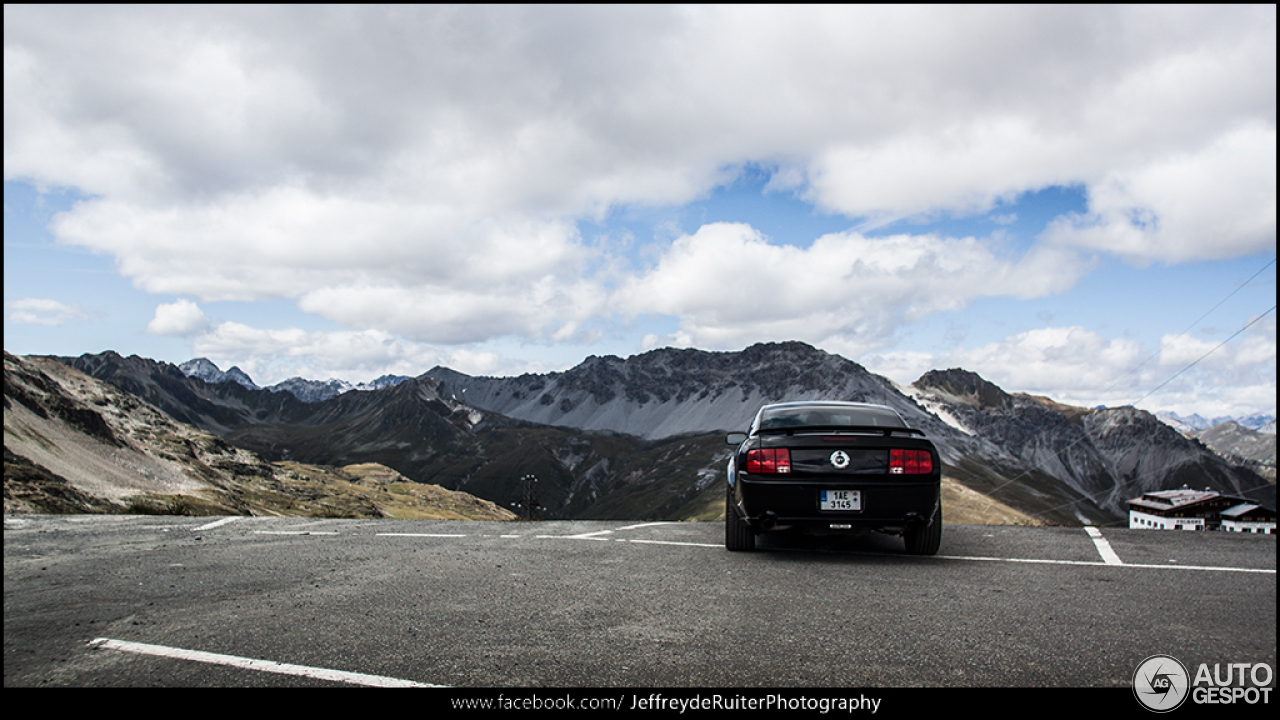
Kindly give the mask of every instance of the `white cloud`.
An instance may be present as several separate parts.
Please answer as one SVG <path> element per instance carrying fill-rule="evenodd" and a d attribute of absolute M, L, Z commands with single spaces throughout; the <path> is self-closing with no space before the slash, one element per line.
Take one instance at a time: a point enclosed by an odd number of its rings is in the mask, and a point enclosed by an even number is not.
<path fill-rule="evenodd" d="M 185 299 L 180 299 L 172 303 L 158 305 L 153 318 L 146 326 L 146 331 L 151 334 L 160 335 L 188 336 L 201 332 L 209 326 L 209 320 L 199 306 L 195 303 Z"/>
<path fill-rule="evenodd" d="M 602 291 L 588 282 L 569 283 L 548 274 L 521 287 L 508 278 L 498 278 L 492 283 L 481 282 L 468 288 L 342 286 L 322 289 L 308 294 L 300 301 L 300 307 L 348 326 L 389 328 L 413 340 L 449 344 L 476 342 L 496 336 L 511 335 L 531 337 L 572 337 L 578 321 L 597 311 L 602 304 Z"/>
<path fill-rule="evenodd" d="M 888 378 L 904 387 L 914 382 L 928 371 L 940 368 L 937 364 L 939 358 L 930 352 L 897 350 L 893 351 L 874 353 L 858 356 L 858 362 L 870 371 Z M 829 347 L 825 349 L 848 357 L 848 355 L 835 347 Z"/>
<path fill-rule="evenodd" d="M 1060 218 L 1044 234 L 1050 242 L 1108 251 L 1142 264 L 1151 261 L 1177 262 L 1230 258 L 1275 250 L 1276 233 L 1276 128 L 1254 123 L 1220 137 L 1196 152 L 1170 156 L 1133 170 L 1117 170 L 1089 188 L 1089 213 L 1083 216 Z"/>
<path fill-rule="evenodd" d="M 950 354 L 958 366 L 978 370 L 985 378 L 1011 390 L 1035 394 L 1058 393 L 1061 401 L 1095 403 L 1126 397 L 1136 400 L 1135 391 L 1142 385 L 1143 375 L 1124 377 L 1128 372 L 1143 361 L 1142 349 L 1137 342 L 1123 338 L 1111 339 L 1081 327 L 1054 327 L 1034 330 L 1012 336 L 999 342 Z"/>
<path fill-rule="evenodd" d="M 1150 396 L 1140 403 L 1141 407 L 1152 410 L 1169 409 L 1184 414 L 1199 413 L 1205 417 L 1224 416 L 1241 416 L 1258 413 L 1274 414 L 1276 393 L 1276 316 L 1273 310 L 1232 339 L 1229 332 L 1218 332 L 1205 337 L 1194 337 L 1167 335 L 1162 337 L 1156 366 L 1150 373 L 1151 381 L 1141 389 Z"/>
<path fill-rule="evenodd" d="M 1199 368 L 1214 370 L 1219 379 L 1234 376 L 1234 380 L 1248 383 L 1269 378 L 1274 383 L 1276 363 L 1276 324 L 1274 312 L 1260 318 L 1241 335 L 1230 340 L 1226 337 L 1194 337 L 1183 335 L 1166 335 L 1162 338 L 1158 361 L 1162 371 L 1175 371 L 1193 365 Z"/>
<path fill-rule="evenodd" d="M 311 290 L 369 280 L 469 287 L 497 280 L 518 282 L 569 267 L 583 258 L 572 223 L 562 220 L 503 222 L 482 217 L 470 218 L 448 205 L 361 198 L 357 195 L 331 196 L 292 186 L 278 186 L 259 193 L 242 193 L 207 202 L 187 202 L 160 207 L 105 199 L 88 200 L 55 218 L 51 228 L 61 239 L 99 251 L 120 254 L 122 272 L 137 279 L 143 289 L 155 293 L 188 291 L 206 300 L 250 300 L 300 296 Z"/>
<path fill-rule="evenodd" d="M 9 311 L 6 317 L 6 322 L 50 326 L 57 326 L 68 322 L 88 319 L 88 315 L 79 305 L 41 298 L 23 298 L 25 299 L 6 300 L 5 304 Z"/>
<path fill-rule="evenodd" d="M 353 382 L 364 382 L 385 374 L 417 376 L 438 364 L 471 374 L 515 374 L 546 371 L 539 363 L 505 361 L 498 353 L 475 345 L 445 347 L 413 342 L 383 331 L 308 331 L 297 328 L 261 329 L 234 322 L 225 322 L 192 339 L 195 356 L 206 357 L 222 367 L 238 365 L 260 385 L 267 386 L 291 377 L 319 378 L 338 378 Z"/>
<path fill-rule="evenodd" d="M 867 368 L 905 385 L 913 382 L 930 369 L 958 367 L 973 371 L 1009 392 L 1025 392 L 1084 407 L 1133 405 L 1152 411 L 1171 409 L 1188 415 L 1193 411 L 1221 416 L 1274 412 L 1276 365 L 1275 322 L 1273 313 L 1237 339 L 1221 345 L 1225 337 L 1210 339 L 1168 335 L 1161 338 L 1161 348 L 1145 348 L 1129 338 L 1109 338 L 1082 327 L 1048 327 L 1020 333 L 981 346 L 940 353 L 897 351 L 874 354 L 860 358 Z"/>
<path fill-rule="evenodd" d="M 555 276 L 565 297 L 600 296 L 579 283 L 583 253 L 572 223 L 624 204 L 683 204 L 707 192 L 748 161 L 781 168 L 772 185 L 801 192 L 819 207 L 858 218 L 986 212 L 998 199 L 1053 185 L 1086 185 L 1091 215 L 1060 226 L 1056 242 L 1118 252 L 1135 261 L 1233 257 L 1275 247 L 1275 7 L 1199 8 L 1030 7 L 1002 8 L 483 7 L 359 8 L 66 8 L 11 5 L 5 9 L 5 177 L 78 188 L 96 199 L 79 204 L 52 226 L 59 240 L 110 254 L 142 289 L 212 300 L 287 297 L 359 329 L 374 327 L 447 342 L 506 333 L 551 334 L 604 308 L 598 301 L 575 314 L 520 310 L 521 318 L 489 322 L 488 298 L 525 303 L 517 288 Z M 339 297 L 370 308 L 386 286 L 466 310 L 440 312 L 441 326 L 341 311 L 325 298 Z M 479 318 L 470 334 L 449 324 L 474 313 Z M 1133 227 L 1132 217 L 1155 217 L 1159 231 Z"/>
<path fill-rule="evenodd" d="M 292 187 L 226 198 L 218 204 L 182 204 L 160 209 L 101 199 L 84 202 L 75 211 L 57 216 L 52 227 L 63 239 L 97 250 L 121 254 L 120 270 L 152 293 L 189 293 L 208 301 L 284 298 L 296 300 L 300 308 L 356 329 L 383 329 L 420 341 L 458 343 L 511 334 L 529 337 L 552 335 L 591 316 L 603 306 L 603 289 L 585 274 L 597 252 L 582 246 L 572 223 L 561 221 L 467 219 L 455 209 L 345 197 L 324 197 Z"/>
<path fill-rule="evenodd" d="M 471 367 L 496 367 L 485 341 L 579 342 L 616 320 L 658 314 L 679 319 L 642 342 L 725 348 L 766 339 L 802 339 L 857 357 L 875 351 L 906 367 L 920 362 L 889 347 L 897 328 L 985 297 L 1034 298 L 1069 290 L 1088 270 L 1087 257 L 1110 252 L 1134 264 L 1187 262 L 1275 252 L 1275 6 L 722 7 L 718 6 L 126 7 L 8 5 L 5 11 L 5 179 L 72 189 L 86 197 L 50 225 L 57 241 L 110 256 L 121 273 L 146 292 L 211 301 L 285 299 L 348 330 L 317 334 L 209 322 L 190 300 L 160 306 L 149 331 L 195 336 L 207 355 L 324 373 L 445 362 L 447 344 Z M 710 224 L 655 246 L 652 265 L 632 270 L 632 239 L 583 241 L 576 224 L 630 206 L 679 206 L 706 195 L 746 165 L 776 168 L 767 190 L 793 194 L 866 230 L 894 220 L 998 212 L 996 223 L 1014 219 L 1002 201 L 1051 186 L 1084 187 L 1088 212 L 1053 223 L 1033 247 L 1009 258 L 992 239 L 906 234 L 873 239 L 855 232 L 826 235 L 805 248 L 773 243 L 747 225 Z M 956 364 L 990 361 L 1012 387 L 1098 389 L 1133 348 L 1083 328 L 1026 332 L 989 347 L 956 353 Z M 66 322 L 82 310 L 10 306 L 10 322 Z"/>
<path fill-rule="evenodd" d="M 615 297 L 615 308 L 630 315 L 651 313 L 675 315 L 681 319 L 681 330 L 695 346 L 719 348 L 738 346 L 762 337 L 797 339 L 822 344 L 841 343 L 852 358 L 883 345 L 899 327 L 936 312 L 959 310 L 976 298 L 993 296 L 1038 297 L 1068 289 L 1086 269 L 1075 255 L 1050 248 L 1035 248 L 1017 261 L 1001 260 L 978 239 L 902 235 L 871 239 L 854 232 L 821 236 L 808 249 L 771 244 L 749 225 L 719 223 L 702 226 L 696 233 L 678 238 L 650 272 L 623 283 Z"/>

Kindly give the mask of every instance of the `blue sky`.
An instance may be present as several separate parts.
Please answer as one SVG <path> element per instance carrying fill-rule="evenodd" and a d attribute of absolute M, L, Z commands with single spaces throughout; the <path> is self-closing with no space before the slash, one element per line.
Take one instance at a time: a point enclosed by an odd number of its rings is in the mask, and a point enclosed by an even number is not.
<path fill-rule="evenodd" d="M 198 355 L 242 368 L 264 385 L 295 376 L 365 381 L 387 372 L 416 375 L 439 363 L 478 375 L 564 370 L 591 354 L 630 355 L 664 345 L 734 351 L 756 342 L 803 340 L 907 384 L 931 368 L 965 367 L 1006 388 L 1083 405 L 1124 404 L 1211 416 L 1275 411 L 1275 7 L 821 8 L 600 7 L 324 8 L 5 7 L 5 350 L 21 354 L 77 354 L 111 349 L 177 363 Z"/>

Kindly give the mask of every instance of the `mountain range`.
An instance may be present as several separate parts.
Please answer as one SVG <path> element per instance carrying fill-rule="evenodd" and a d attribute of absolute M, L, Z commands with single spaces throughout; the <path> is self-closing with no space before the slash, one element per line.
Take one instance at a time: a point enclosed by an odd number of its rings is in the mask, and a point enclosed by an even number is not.
<path fill-rule="evenodd" d="M 656 377 L 635 377 L 635 370 L 618 358 L 589 357 L 577 370 L 575 382 L 596 388 L 590 393 L 596 403 L 583 405 L 572 391 L 558 401 L 559 407 L 549 407 L 561 387 L 543 393 L 543 376 L 526 376 L 527 382 L 502 398 L 492 396 L 493 388 L 509 385 L 500 379 L 465 377 L 446 368 L 435 368 L 429 373 L 442 380 L 451 380 L 476 396 L 472 401 L 494 411 L 534 421 L 573 426 L 590 431 L 601 430 L 631 431 L 639 427 L 643 436 L 659 436 L 700 431 L 711 417 L 725 417 L 726 407 L 716 405 L 726 389 L 736 386 L 734 381 L 716 382 L 730 371 L 725 367 L 703 367 L 703 378 L 692 377 L 693 384 L 683 390 L 675 388 L 675 405 L 663 381 L 681 372 L 680 354 L 698 351 L 676 351 L 673 366 L 649 367 L 638 372 L 657 372 Z M 1275 477 L 1275 416 L 1260 414 L 1243 417 L 1222 416 L 1209 420 L 1195 414 L 1186 417 L 1167 411 L 1155 414 L 1161 420 L 1186 436 L 1201 440 L 1207 447 L 1235 464 L 1244 464 L 1272 481 Z M 303 402 L 319 402 L 353 390 L 375 390 L 409 380 L 409 376 L 385 375 L 369 383 L 354 384 L 338 379 L 319 381 L 295 377 L 264 388 L 273 392 L 288 392 Z M 235 366 L 224 372 L 206 358 L 196 358 L 177 366 L 186 375 L 211 383 L 234 382 L 251 389 L 260 389 L 248 375 Z M 614 402 L 609 411 L 601 408 L 613 399 L 612 378 L 626 372 L 632 372 L 624 386 L 644 401 L 650 394 L 642 388 L 653 384 L 658 403 L 641 402 L 642 411 L 632 407 L 625 423 L 615 416 L 621 406 Z M 703 392 L 711 393 L 710 401 L 690 408 L 683 402 L 691 388 L 696 388 L 702 401 L 707 399 Z"/>
<path fill-rule="evenodd" d="M 511 512 L 464 493 L 413 482 L 391 468 L 375 463 L 351 464 L 343 467 L 267 460 L 216 435 L 178 421 L 151 404 L 52 359 L 4 355 L 5 512 L 117 513 L 223 515 L 233 514 L 505 520 L 515 518 Z"/>
<path fill-rule="evenodd" d="M 1239 417 L 1227 416 L 1221 416 L 1210 419 L 1206 419 L 1198 414 L 1193 414 L 1189 416 L 1181 416 L 1175 412 L 1166 411 L 1156 413 L 1159 418 L 1184 433 L 1191 434 L 1230 422 L 1234 423 L 1244 428 L 1265 434 L 1276 434 L 1275 422 L 1276 418 L 1272 415 L 1260 414 Z"/>
<path fill-rule="evenodd" d="M 294 377 L 264 388 L 275 392 L 289 392 L 304 402 L 319 402 L 352 390 L 375 390 L 408 380 L 409 376 L 386 374 L 368 383 L 351 383 L 347 381 L 333 378 L 323 381 Z M 1239 417 L 1221 416 L 1208 420 L 1197 414 L 1182 416 L 1172 411 L 1160 411 L 1155 414 L 1158 418 L 1186 435 L 1195 436 L 1201 432 L 1226 423 L 1233 423 L 1243 428 L 1264 434 L 1276 434 L 1275 417 L 1267 414 L 1257 414 Z M 224 372 L 207 358 L 196 358 L 178 365 L 179 370 L 189 377 L 196 377 L 210 383 L 234 382 L 251 389 L 261 388 L 243 371 L 235 366 Z M 445 375 L 452 371 L 438 367 L 435 372 Z M 594 356 L 590 356 L 585 363 L 600 360 Z"/>
<path fill-rule="evenodd" d="M 339 379 L 320 381 L 294 377 L 264 388 L 273 392 L 288 392 L 304 402 L 319 402 L 352 390 L 374 390 L 398 384 L 410 378 L 406 376 L 386 374 L 368 383 L 359 383 L 355 384 Z M 250 389 L 261 389 L 245 372 L 235 366 L 226 371 L 222 371 L 211 361 L 206 358 L 195 358 L 179 365 L 178 368 L 185 376 L 197 378 L 211 384 L 233 382 Z"/>
<path fill-rule="evenodd" d="M 1079 409 L 1042 398 L 1008 392 L 961 368 L 930 372 L 905 389 L 840 356 L 793 342 L 754 345 L 738 352 L 662 349 L 627 358 L 591 357 L 568 371 L 507 378 L 473 377 L 443 367 L 375 389 L 351 390 L 309 403 L 290 393 L 237 382 L 208 382 L 173 365 L 109 352 L 60 360 L 157 408 L 173 417 L 269 460 L 340 466 L 377 461 L 412 480 L 467 492 L 506 507 L 522 499 L 521 477 L 538 477 L 537 496 L 546 518 L 711 519 L 724 513 L 718 484 L 729 451 L 722 433 L 745 428 L 762 403 L 806 399 L 852 400 L 887 404 L 930 435 L 942 455 L 950 520 L 1067 524 L 1124 522 L 1127 500 L 1148 491 L 1186 486 L 1212 488 L 1275 506 L 1275 486 L 1249 467 L 1225 459 L 1146 412 L 1128 408 Z"/>

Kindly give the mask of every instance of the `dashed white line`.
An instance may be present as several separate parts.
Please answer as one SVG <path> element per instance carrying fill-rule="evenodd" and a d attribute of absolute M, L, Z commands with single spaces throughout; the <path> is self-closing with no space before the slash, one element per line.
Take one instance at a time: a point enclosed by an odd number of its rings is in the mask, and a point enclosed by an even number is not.
<path fill-rule="evenodd" d="M 422 533 L 377 533 L 376 536 L 387 537 L 421 537 L 444 538 L 454 538 L 469 537 L 465 534 Z"/>
<path fill-rule="evenodd" d="M 714 544 L 687 542 L 631 539 L 629 540 L 624 540 L 624 542 L 639 544 L 673 545 L 682 546 L 720 548 L 724 547 L 722 543 Z"/>
<path fill-rule="evenodd" d="M 339 533 L 335 531 L 255 531 L 254 534 L 275 535 L 338 535 Z"/>
<path fill-rule="evenodd" d="M 1085 531 L 1091 538 L 1097 550 L 1105 563 L 1109 565 L 1123 565 L 1123 563 L 1105 538 L 1103 538 L 1099 528 L 1092 526 L 1086 526 Z"/>
<path fill-rule="evenodd" d="M 239 516 L 231 516 L 233 517 L 228 517 L 198 526 L 192 529 L 194 531 L 200 531 L 212 529 L 241 519 Z"/>
<path fill-rule="evenodd" d="M 98 638 L 89 643 L 90 647 L 109 649 L 125 652 L 235 667 L 264 672 L 297 676 L 374 687 L 446 687 L 390 677 L 298 665 L 156 645 L 103 638 Z"/>

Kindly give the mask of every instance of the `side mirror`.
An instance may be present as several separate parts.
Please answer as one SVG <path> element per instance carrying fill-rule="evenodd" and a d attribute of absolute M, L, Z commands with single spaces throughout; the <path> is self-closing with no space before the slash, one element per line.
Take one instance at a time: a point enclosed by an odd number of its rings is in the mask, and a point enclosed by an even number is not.
<path fill-rule="evenodd" d="M 726 437 L 726 444 L 733 446 L 738 446 L 747 440 L 747 433 L 735 432 L 733 433 L 729 433 Z"/>

